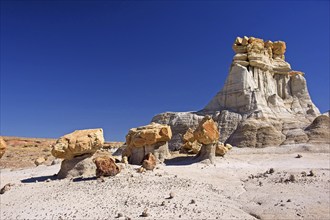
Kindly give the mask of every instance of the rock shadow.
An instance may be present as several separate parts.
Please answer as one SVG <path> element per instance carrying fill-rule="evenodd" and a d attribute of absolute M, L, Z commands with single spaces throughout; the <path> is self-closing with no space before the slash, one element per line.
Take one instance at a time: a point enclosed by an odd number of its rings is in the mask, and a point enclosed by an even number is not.
<path fill-rule="evenodd" d="M 76 182 L 91 181 L 99 179 L 95 176 L 93 177 L 79 177 L 72 179 L 72 182 Z"/>
<path fill-rule="evenodd" d="M 182 166 L 189 165 L 200 162 L 201 161 L 197 160 L 195 156 L 181 156 L 173 158 L 169 159 L 167 159 L 163 162 L 168 166 Z"/>
<path fill-rule="evenodd" d="M 30 183 L 43 182 L 51 180 L 55 180 L 59 179 L 57 177 L 57 175 L 48 175 L 50 176 L 45 176 L 33 177 L 21 180 L 22 183 Z"/>

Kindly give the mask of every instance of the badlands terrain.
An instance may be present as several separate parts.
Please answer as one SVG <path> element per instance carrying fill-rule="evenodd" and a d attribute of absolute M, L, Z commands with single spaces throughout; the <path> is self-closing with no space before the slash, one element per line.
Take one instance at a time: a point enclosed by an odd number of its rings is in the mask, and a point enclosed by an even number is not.
<path fill-rule="evenodd" d="M 48 163 L 37 166 L 26 166 L 27 162 L 20 163 L 22 155 L 10 157 L 17 163 L 1 169 L 1 187 L 10 183 L 10 189 L 0 196 L 1 207 L 0 219 L 330 219 L 330 162 L 329 145 L 293 145 L 258 149 L 246 148 L 242 149 L 234 148 L 223 157 L 217 157 L 214 165 L 201 162 L 193 163 L 192 156 L 173 152 L 171 159 L 166 160 L 164 164 L 159 164 L 154 170 L 140 173 L 135 170 L 140 166 L 121 163 L 122 172 L 115 176 L 98 179 L 93 176 L 59 180 L 54 175 L 60 170 L 60 164 L 49 165 Z M 41 145 L 33 148 L 33 155 L 43 156 L 46 152 L 47 146 Z M 0 159 L 0 164 L 3 168 L 6 163 Z M 26 157 L 31 159 L 31 165 L 36 157 Z M 142 217 L 144 210 L 146 217 Z"/>
<path fill-rule="evenodd" d="M 312 101 L 307 88 L 305 73 L 291 69 L 291 65 L 285 59 L 286 43 L 282 41 L 267 41 L 252 37 L 237 37 L 232 47 L 235 53 L 226 82 L 223 87 L 203 109 L 193 112 L 164 112 L 153 117 L 150 124 L 129 129 L 125 143 L 104 142 L 103 128 L 79 130 L 64 135 L 58 139 L 46 139 L 7 137 L 0 138 L 0 188 L 0 219 L 179 219 L 330 219 L 330 123 L 329 112 L 322 115 Z"/>

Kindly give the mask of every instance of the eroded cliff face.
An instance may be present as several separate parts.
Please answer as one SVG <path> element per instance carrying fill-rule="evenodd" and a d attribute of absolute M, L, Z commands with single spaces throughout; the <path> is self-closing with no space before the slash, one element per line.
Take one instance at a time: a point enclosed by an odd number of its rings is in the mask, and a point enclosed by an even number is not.
<path fill-rule="evenodd" d="M 230 71 L 223 89 L 214 97 L 204 109 L 207 112 L 226 110 L 249 116 L 256 113 L 253 117 L 262 117 L 275 118 L 292 117 L 292 115 L 299 115 L 307 117 L 311 120 L 321 113 L 315 106 L 311 100 L 307 88 L 306 81 L 302 72 L 291 70 L 290 64 L 285 61 L 285 55 L 286 46 L 285 42 L 279 41 L 275 42 L 267 41 L 265 42 L 261 39 L 256 38 L 238 37 L 234 43 L 233 48 L 236 53 L 233 59 Z"/>
<path fill-rule="evenodd" d="M 304 130 L 320 113 L 317 107 L 313 103 L 308 92 L 306 81 L 303 72 L 292 70 L 290 64 L 285 59 L 286 44 L 282 41 L 273 42 L 251 37 L 237 37 L 233 45 L 234 55 L 229 74 L 223 87 L 207 105 L 205 108 L 198 112 L 165 113 L 155 116 L 152 121 L 167 124 L 171 126 L 175 138 L 170 142 L 170 146 L 171 150 L 180 148 L 180 136 L 185 133 L 188 128 L 195 128 L 198 123 L 204 115 L 211 115 L 214 121 L 219 124 L 220 136 L 220 142 L 226 142 L 241 147 L 255 147 L 276 146 L 284 144 L 300 143 L 309 142 L 308 136 Z"/>

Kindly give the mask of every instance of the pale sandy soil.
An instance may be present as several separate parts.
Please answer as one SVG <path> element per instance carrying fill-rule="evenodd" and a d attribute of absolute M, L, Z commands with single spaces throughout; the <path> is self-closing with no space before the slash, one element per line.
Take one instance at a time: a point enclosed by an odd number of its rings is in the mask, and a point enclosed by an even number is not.
<path fill-rule="evenodd" d="M 191 163 L 191 158 L 185 158 L 180 155 L 163 165 L 159 165 L 157 169 L 140 174 L 135 171 L 136 166 L 127 165 L 118 176 L 105 178 L 104 182 L 91 178 L 68 180 L 57 180 L 52 176 L 59 171 L 59 164 L 51 166 L 40 166 L 33 168 L 11 171 L 7 169 L 1 169 L 1 187 L 8 183 L 14 183 L 11 189 L 0 196 L 0 219 L 124 219 L 128 217 L 132 219 L 330 219 L 330 162 L 329 145 L 317 146 L 310 146 L 303 145 L 277 148 L 255 149 L 234 149 L 223 158 L 217 158 L 216 165 L 208 165 L 204 163 Z M 309 174 L 311 169 L 316 176 L 304 176 L 302 172 Z M 295 182 L 289 182 L 290 174 L 295 176 Z M 147 209 L 148 217 L 141 217 L 142 212 Z M 271 168 L 275 169 L 273 174 L 265 174 Z M 170 192 L 174 193 L 174 198 L 169 198 Z M 298 152 L 303 158 L 295 158 Z M 116 218 L 120 212 L 124 217 Z M 49 183 L 46 179 L 52 179 Z"/>

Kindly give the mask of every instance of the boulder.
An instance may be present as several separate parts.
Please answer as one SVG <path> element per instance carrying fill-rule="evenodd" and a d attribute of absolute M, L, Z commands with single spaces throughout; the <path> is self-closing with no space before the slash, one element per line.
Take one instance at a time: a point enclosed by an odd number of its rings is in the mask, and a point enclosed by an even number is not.
<path fill-rule="evenodd" d="M 226 142 L 225 147 L 229 150 L 231 150 L 233 147 L 231 144 L 227 143 Z"/>
<path fill-rule="evenodd" d="M 272 51 L 275 57 L 274 58 L 276 57 L 285 58 L 283 57 L 286 51 L 286 43 L 282 41 L 275 41 L 273 44 L 273 49 Z"/>
<path fill-rule="evenodd" d="M 155 123 L 151 123 L 151 124 L 144 126 L 130 129 L 128 134 L 126 136 L 126 143 L 128 146 L 135 147 L 143 147 L 147 145 L 152 145 L 161 142 L 166 142 L 170 140 L 172 136 L 172 132 L 170 126 L 166 125 L 163 125 Z"/>
<path fill-rule="evenodd" d="M 128 162 L 132 164 L 141 165 L 145 157 L 149 153 L 153 153 L 157 160 L 157 162 L 163 162 L 169 155 L 168 142 L 172 136 L 172 132 L 170 126 L 156 123 L 152 123 L 148 125 L 136 128 L 130 129 L 126 137 L 126 144 L 127 146 L 123 152 L 122 157 L 126 156 L 128 158 Z"/>
<path fill-rule="evenodd" d="M 51 152 L 54 157 L 69 160 L 67 159 L 72 159 L 78 156 L 81 156 L 85 154 L 90 154 L 90 155 L 94 154 L 97 150 L 101 148 L 104 142 L 103 131 L 101 128 L 97 129 L 77 130 L 58 139 L 52 148 Z"/>
<path fill-rule="evenodd" d="M 183 144 L 181 150 L 184 152 L 196 154 L 198 153 L 201 147 L 201 144 L 196 141 L 198 140 L 195 140 L 193 132 L 194 132 L 193 129 L 189 128 L 183 136 L 182 138 L 183 140 Z"/>
<path fill-rule="evenodd" d="M 116 161 L 112 158 L 108 156 L 100 156 L 102 157 L 97 157 L 93 159 L 94 164 L 95 162 L 96 168 L 96 177 L 107 176 L 114 176 L 120 173 L 120 169 L 115 162 Z"/>
<path fill-rule="evenodd" d="M 37 158 L 34 162 L 36 166 L 38 166 L 44 163 L 46 160 L 44 157 L 41 157 Z"/>
<path fill-rule="evenodd" d="M 145 158 L 142 163 L 142 167 L 147 170 L 154 170 L 156 166 L 156 162 L 157 162 L 156 158 L 153 154 L 149 152 L 145 157 Z"/>
<path fill-rule="evenodd" d="M 53 147 L 51 152 L 54 157 L 58 158 L 63 159 L 59 173 L 57 175 L 59 179 L 79 177 L 79 176 L 88 177 L 93 176 L 95 173 L 96 167 L 92 159 L 93 154 L 99 149 L 101 148 L 104 142 L 103 131 L 101 128 L 97 129 L 77 130 L 72 133 L 65 135 L 57 140 Z"/>
<path fill-rule="evenodd" d="M 3 138 L 1 136 L 0 138 L 0 159 L 4 154 L 6 150 L 7 146 L 7 145 Z"/>
<path fill-rule="evenodd" d="M 230 150 L 222 143 L 218 143 L 216 144 L 215 155 L 218 156 L 223 156 Z"/>
<path fill-rule="evenodd" d="M 213 144 L 217 142 L 220 136 L 217 125 L 209 115 L 205 116 L 196 129 L 193 134 L 194 135 L 194 139 L 198 141 L 200 143 L 204 145 Z"/>

